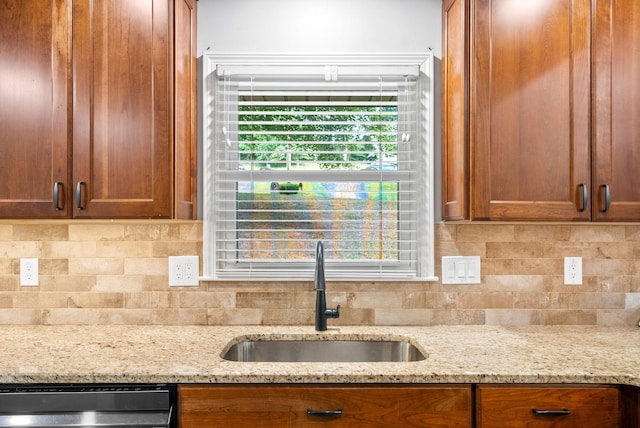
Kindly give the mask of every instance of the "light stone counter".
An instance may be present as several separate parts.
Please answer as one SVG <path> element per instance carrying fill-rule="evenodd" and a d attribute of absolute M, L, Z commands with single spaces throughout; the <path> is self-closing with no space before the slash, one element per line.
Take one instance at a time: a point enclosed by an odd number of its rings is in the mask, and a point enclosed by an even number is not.
<path fill-rule="evenodd" d="M 595 383 L 640 385 L 640 328 L 565 327 L 434 326 L 430 327 L 334 327 L 323 333 L 316 333 L 312 326 L 294 327 L 233 326 L 1 326 L 0 383 L 315 383 Z M 405 337 L 428 353 L 427 360 L 411 363 L 242 363 L 225 361 L 220 357 L 227 345 L 241 336 L 251 338 L 266 336 L 283 339 L 309 335 L 325 338 L 339 336 L 346 339 L 372 336 Z"/>

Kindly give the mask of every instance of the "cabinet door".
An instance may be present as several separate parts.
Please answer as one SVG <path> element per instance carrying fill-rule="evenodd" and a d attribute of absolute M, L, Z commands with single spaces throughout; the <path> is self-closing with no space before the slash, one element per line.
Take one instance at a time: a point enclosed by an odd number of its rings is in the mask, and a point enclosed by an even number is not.
<path fill-rule="evenodd" d="M 512 386 L 508 387 L 496 386 L 477 386 L 477 426 L 480 428 L 561 427 L 615 428 L 621 426 L 621 407 L 619 390 L 614 386 L 592 387 L 550 386 Z"/>
<path fill-rule="evenodd" d="M 594 151 L 594 194 L 593 213 L 594 219 L 606 221 L 640 221 L 640 3 L 636 0 L 598 0 L 595 14 L 594 45 L 594 91 L 593 95 Z"/>
<path fill-rule="evenodd" d="M 442 118 L 442 132 L 443 218 L 447 220 L 468 219 L 469 179 L 469 168 L 468 163 L 469 155 L 467 110 L 468 92 L 468 0 L 445 0 L 443 4 L 443 49 L 442 72 L 443 89 Z"/>
<path fill-rule="evenodd" d="M 0 5 L 0 217 L 66 217 L 70 215 L 69 205 L 66 201 L 70 177 L 69 173 L 70 135 L 67 122 L 69 116 L 70 54 L 69 22 L 70 4 L 67 0 L 4 0 Z M 58 210 L 53 203 L 54 183 L 58 183 Z"/>
<path fill-rule="evenodd" d="M 175 129 L 174 133 L 175 173 L 175 217 L 185 219 L 195 219 L 196 215 L 197 160 L 196 103 L 196 37 L 196 15 L 197 5 L 196 0 L 176 0 L 174 13 L 175 25 L 174 49 L 175 53 Z"/>
<path fill-rule="evenodd" d="M 360 428 L 391 427 L 471 427 L 471 386 L 396 386 L 315 386 L 303 385 L 259 386 L 241 385 L 237 386 L 180 386 L 178 390 L 178 417 L 181 428 L 196 428 L 220 426 L 232 426 L 257 428 L 272 427 L 303 427 L 314 426 Z"/>
<path fill-rule="evenodd" d="M 470 142 L 472 149 L 471 202 L 471 218 L 501 220 L 588 220 L 590 216 L 589 198 L 590 176 L 589 130 L 590 58 L 590 0 L 521 1 L 507 0 L 474 0 L 473 9 L 471 83 Z"/>
<path fill-rule="evenodd" d="M 169 0 L 73 0 L 73 151 L 74 217 L 167 217 L 171 215 L 173 174 L 171 150 L 172 117 L 170 83 L 171 46 Z"/>

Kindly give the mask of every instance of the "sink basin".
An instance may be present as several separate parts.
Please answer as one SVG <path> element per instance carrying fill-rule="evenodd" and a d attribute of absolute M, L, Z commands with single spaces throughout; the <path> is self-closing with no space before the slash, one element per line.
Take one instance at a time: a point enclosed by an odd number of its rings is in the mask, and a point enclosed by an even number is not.
<path fill-rule="evenodd" d="M 224 360 L 243 362 L 411 362 L 424 360 L 427 356 L 407 340 L 301 340 L 246 340 L 233 344 L 223 356 Z"/>

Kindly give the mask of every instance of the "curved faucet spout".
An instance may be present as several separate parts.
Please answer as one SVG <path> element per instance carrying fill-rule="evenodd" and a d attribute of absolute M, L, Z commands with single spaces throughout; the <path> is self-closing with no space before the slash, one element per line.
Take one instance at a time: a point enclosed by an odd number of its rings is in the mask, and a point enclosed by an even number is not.
<path fill-rule="evenodd" d="M 324 266 L 324 249 L 322 241 L 318 241 L 316 246 L 314 286 L 316 291 L 316 302 L 315 329 L 318 331 L 325 331 L 327 328 L 327 318 L 338 318 L 340 306 L 339 305 L 334 309 L 327 309 L 325 291 L 326 288 Z"/>
<path fill-rule="evenodd" d="M 326 285 L 325 281 L 324 266 L 324 247 L 322 241 L 318 241 L 316 246 L 315 263 L 315 273 L 314 286 L 316 290 L 325 290 Z"/>

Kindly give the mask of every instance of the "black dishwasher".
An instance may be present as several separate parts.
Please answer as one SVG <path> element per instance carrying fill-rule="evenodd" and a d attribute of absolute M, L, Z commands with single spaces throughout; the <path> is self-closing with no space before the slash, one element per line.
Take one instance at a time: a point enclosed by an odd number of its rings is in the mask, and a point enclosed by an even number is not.
<path fill-rule="evenodd" d="M 60 427 L 89 428 L 93 427 L 112 428 L 120 427 L 137 428 L 175 428 L 175 385 L 47 385 L 5 385 L 0 387 L 0 427 Z"/>

